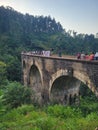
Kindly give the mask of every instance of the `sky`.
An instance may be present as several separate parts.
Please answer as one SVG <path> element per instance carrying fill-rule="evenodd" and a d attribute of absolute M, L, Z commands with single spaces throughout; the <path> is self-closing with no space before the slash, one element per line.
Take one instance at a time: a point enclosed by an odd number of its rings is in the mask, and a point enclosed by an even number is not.
<path fill-rule="evenodd" d="M 66 31 L 71 30 L 73 30 L 77 32 L 78 33 L 90 34 L 94 34 L 98 33 L 98 0 L 0 0 L 0 6 L 9 6 L 13 8 L 17 11 L 23 13 L 23 14 L 28 13 L 31 15 L 38 16 L 42 15 L 45 16 L 51 16 L 51 18 L 55 18 L 56 22 L 60 22 L 63 27 Z"/>

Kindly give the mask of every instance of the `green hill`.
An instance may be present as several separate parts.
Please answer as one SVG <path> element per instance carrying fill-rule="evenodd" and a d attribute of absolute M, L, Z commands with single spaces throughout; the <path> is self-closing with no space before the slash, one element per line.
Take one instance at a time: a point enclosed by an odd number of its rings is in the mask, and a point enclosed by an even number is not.
<path fill-rule="evenodd" d="M 15 11 L 13 8 L 9 7 L 5 7 L 1 6 L 0 9 L 0 61 L 2 61 L 7 64 L 7 77 L 9 80 L 13 80 L 20 81 L 21 65 L 21 58 L 20 60 L 21 55 L 20 55 L 22 51 L 42 50 L 51 50 L 52 48 L 54 49 L 54 53 L 58 53 L 58 50 L 61 49 L 62 53 L 65 54 L 69 54 L 74 55 L 79 52 L 82 52 L 89 53 L 93 51 L 94 52 L 98 51 L 98 40 L 93 34 L 87 35 L 89 34 L 79 34 L 76 32 L 72 30 L 66 31 L 58 21 L 57 23 L 55 19 L 50 17 L 51 16 L 35 16 L 28 14 L 26 14 L 24 15 L 19 12 Z M 13 73 L 16 72 L 16 74 Z"/>

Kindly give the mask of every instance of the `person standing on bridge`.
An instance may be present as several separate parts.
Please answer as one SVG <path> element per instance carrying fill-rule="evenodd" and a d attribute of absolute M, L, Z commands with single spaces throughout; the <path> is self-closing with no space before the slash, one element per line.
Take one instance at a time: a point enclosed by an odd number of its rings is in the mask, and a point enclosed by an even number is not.
<path fill-rule="evenodd" d="M 86 52 L 85 57 L 86 58 L 84 59 L 89 60 L 89 56 Z"/>
<path fill-rule="evenodd" d="M 58 52 L 58 56 L 61 57 L 62 57 L 61 48 Z"/>
<path fill-rule="evenodd" d="M 94 52 L 92 52 L 89 57 L 89 60 L 94 60 L 94 54 L 95 56 Z"/>
<path fill-rule="evenodd" d="M 81 59 L 85 59 L 85 53 L 83 51 L 81 54 Z"/>
<path fill-rule="evenodd" d="M 81 53 L 78 53 L 77 55 L 77 59 L 81 59 Z"/>

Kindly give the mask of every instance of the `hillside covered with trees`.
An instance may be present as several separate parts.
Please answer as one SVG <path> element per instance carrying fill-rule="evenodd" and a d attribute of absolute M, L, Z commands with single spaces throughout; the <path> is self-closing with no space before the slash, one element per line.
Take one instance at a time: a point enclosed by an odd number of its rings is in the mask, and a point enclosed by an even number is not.
<path fill-rule="evenodd" d="M 25 51 L 40 50 L 49 50 L 52 48 L 54 48 L 54 53 L 57 53 L 59 48 L 62 50 L 62 53 L 67 54 L 75 55 L 78 52 L 82 52 L 89 53 L 93 51 L 94 52 L 98 51 L 98 39 L 93 36 L 95 35 L 91 34 L 92 35 L 84 34 L 76 34 L 78 33 L 72 30 L 67 31 L 64 29 L 63 29 L 62 25 L 53 18 L 52 18 L 49 16 L 43 17 L 45 16 L 35 16 L 27 14 L 24 15 L 19 12 L 15 11 L 13 8 L 9 7 L 5 7 L 1 6 L 0 9 L 0 61 L 3 61 L 6 65 L 7 63 L 7 77 L 9 80 L 13 80 L 20 81 L 20 74 L 21 66 L 20 61 L 21 61 L 20 57 L 21 52 L 25 50 Z M 13 74 L 15 71 L 16 73 L 15 78 Z"/>

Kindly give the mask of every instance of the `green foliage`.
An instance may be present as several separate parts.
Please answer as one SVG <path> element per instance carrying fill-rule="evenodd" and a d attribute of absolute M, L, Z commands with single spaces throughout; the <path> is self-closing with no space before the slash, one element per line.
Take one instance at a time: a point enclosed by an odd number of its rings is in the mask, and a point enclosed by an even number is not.
<path fill-rule="evenodd" d="M 91 113 L 92 112 L 97 112 L 98 108 L 98 102 L 97 104 L 98 100 L 98 99 L 95 95 L 86 85 L 82 84 L 81 83 L 80 90 L 80 96 L 81 94 L 80 98 L 80 102 L 81 102 L 79 107 L 80 107 L 81 110 L 84 116 L 86 116 L 86 115 Z"/>
<path fill-rule="evenodd" d="M 3 96 L 4 102 L 4 104 L 7 105 L 8 108 L 14 108 L 22 105 L 23 104 L 27 104 L 25 103 L 30 104 L 31 102 L 31 90 L 30 89 L 26 87 L 21 85 L 21 84 L 17 82 L 12 82 L 14 83 L 9 83 L 6 87 L 6 91 L 4 93 L 4 98 Z"/>
<path fill-rule="evenodd" d="M 9 110 L 8 108 L 7 112 L 5 109 L 5 114 L 3 110 L 1 109 L 4 107 L 0 107 L 0 116 L 1 114 L 0 121 L 0 129 L 7 130 L 5 129 L 20 130 L 43 130 L 78 130 L 91 130 L 95 129 L 96 126 L 98 126 L 98 104 L 97 100 L 90 100 L 90 97 L 86 98 L 82 98 L 81 101 L 80 106 L 65 106 L 59 105 L 49 106 L 42 108 L 35 107 L 32 105 L 27 105 L 23 103 L 19 107 Z M 0 97 L 6 94 L 7 97 L 13 94 L 11 93 L 14 93 L 15 97 L 13 96 L 10 98 L 14 100 L 6 100 L 11 104 L 13 105 L 13 101 L 17 100 L 16 99 L 16 94 L 18 99 L 19 95 L 25 92 L 23 90 L 22 88 L 22 93 L 19 91 L 21 91 L 20 87 L 22 87 L 19 83 L 13 82 L 15 83 L 10 83 L 6 88 L 5 90 L 1 91 L 0 92 Z M 14 87 L 17 88 L 18 85 L 18 89 L 15 89 L 15 92 L 12 88 Z M 1 100 L 3 98 L 0 98 L 0 102 Z M 2 104 L 0 104 L 0 106 L 4 105 Z M 10 92 L 8 95 L 7 92 Z M 21 97 L 20 100 L 23 100 Z M 9 97 L 8 99 L 10 99 Z M 12 108 L 11 106 L 10 108 Z M 12 91 L 9 91 L 10 90 Z"/>
<path fill-rule="evenodd" d="M 93 100 L 91 100 L 90 96 L 89 98 L 85 97 L 86 98 L 82 98 L 81 101 L 80 106 L 79 106 L 83 114 L 83 116 L 86 116 L 92 112 L 97 112 L 98 110 L 98 102 L 97 98 Z"/>
<path fill-rule="evenodd" d="M 17 112 L 20 114 L 26 115 L 34 110 L 34 106 L 33 105 L 29 105 L 29 106 L 25 104 L 26 105 L 23 105 L 17 108 Z"/>
<path fill-rule="evenodd" d="M 4 105 L 3 104 L 3 90 L 0 90 L 0 118 L 6 111 L 6 109 Z"/>
<path fill-rule="evenodd" d="M 12 59 L 8 62 L 7 69 L 7 76 L 8 80 L 13 81 L 21 81 L 21 63 L 17 57 L 12 57 Z"/>
<path fill-rule="evenodd" d="M 81 117 L 81 113 L 80 109 L 75 109 L 68 106 L 64 107 L 66 106 L 59 105 L 55 105 L 53 106 L 49 106 L 47 110 L 48 113 L 56 117 L 65 118 L 66 119 L 70 117 L 71 118 L 73 118 L 77 116 L 77 119 L 79 117 L 80 118 Z M 66 109 L 65 110 L 65 108 L 66 108 Z"/>
<path fill-rule="evenodd" d="M 95 97 L 95 93 L 94 95 L 93 93 L 88 87 L 88 86 L 82 83 L 81 82 L 80 89 L 80 95 L 83 97 L 87 96 L 86 95 L 91 98 L 92 97 L 90 96 Z"/>
<path fill-rule="evenodd" d="M 2 114 L 2 118 L 0 118 L 0 129 L 3 130 L 9 129 L 14 130 L 78 130 L 91 130 L 95 129 L 95 128 L 98 124 L 98 112 L 93 112 L 89 114 L 85 117 L 81 116 L 79 108 L 78 107 L 78 111 L 77 108 L 67 107 L 57 105 L 53 106 L 49 106 L 44 110 L 35 107 L 30 105 L 21 105 L 23 106 L 10 110 L 12 111 L 9 111 L 3 115 Z M 61 116 L 61 113 L 65 113 L 66 117 L 65 116 Z M 58 113 L 58 115 L 53 113 Z"/>
<path fill-rule="evenodd" d="M 0 61 L 0 87 L 3 83 L 4 85 L 4 83 L 6 79 L 6 64 L 4 62 Z"/>

